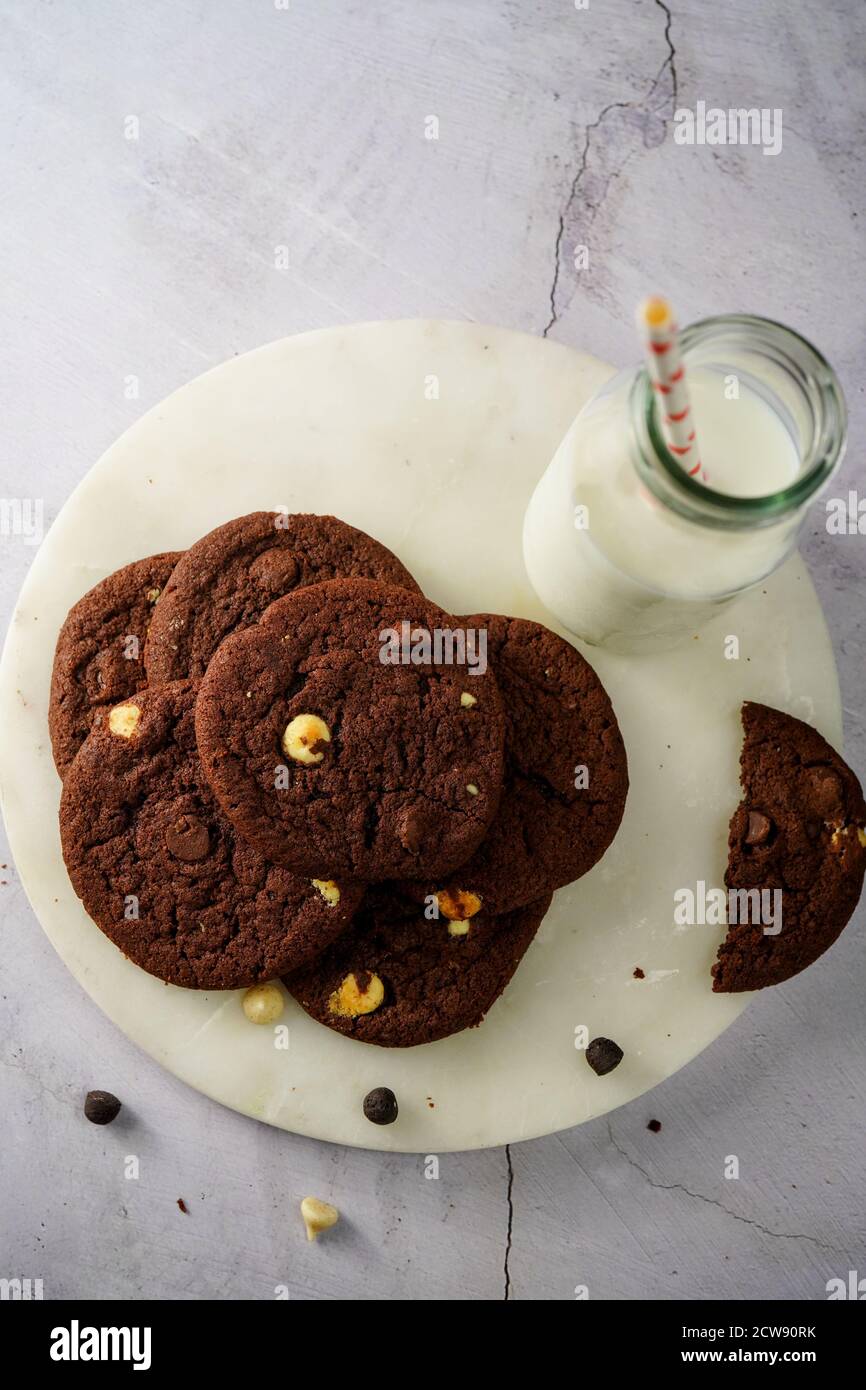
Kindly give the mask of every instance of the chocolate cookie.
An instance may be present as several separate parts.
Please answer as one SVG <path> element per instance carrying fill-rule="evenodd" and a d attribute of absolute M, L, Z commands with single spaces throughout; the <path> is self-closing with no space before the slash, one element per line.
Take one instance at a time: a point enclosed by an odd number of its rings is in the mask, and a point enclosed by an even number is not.
<path fill-rule="evenodd" d="M 729 930 L 712 969 L 715 992 L 751 991 L 785 981 L 814 962 L 836 940 L 852 914 L 860 896 L 866 867 L 866 805 L 857 777 L 816 730 L 792 716 L 760 704 L 744 703 L 742 716 L 745 734 L 740 773 L 744 796 L 730 823 L 727 882 Z M 770 920 L 777 902 L 781 902 L 781 922 Z M 753 890 L 762 894 L 760 906 Z M 740 890 L 734 900 L 730 890 Z"/>
<path fill-rule="evenodd" d="M 58 637 L 50 686 L 49 729 L 55 763 L 62 779 L 90 729 L 95 713 L 121 700 L 145 684 L 143 653 L 147 631 L 160 597 L 181 553 L 166 553 L 136 561 L 109 575 L 85 594 L 70 610 Z"/>
<path fill-rule="evenodd" d="M 231 989 L 266 981 L 305 962 L 331 942 L 347 925 L 363 891 L 356 885 L 304 880 L 266 862 L 251 845 L 240 839 L 220 811 L 203 776 L 194 737 L 194 688 L 191 683 L 175 683 L 142 691 L 102 716 L 81 748 L 64 783 L 60 814 L 63 855 L 75 890 L 96 924 L 134 962 L 166 982 L 198 989 Z"/>
<path fill-rule="evenodd" d="M 144 659 L 150 684 L 159 684 L 179 678 L 201 678 L 214 651 L 229 633 L 253 624 L 273 601 L 295 589 L 339 577 L 363 576 L 416 591 L 418 585 L 398 559 L 384 546 L 361 531 L 331 516 L 257 512 L 221 525 L 191 547 L 173 573 L 148 637 Z"/>
<path fill-rule="evenodd" d="M 271 605 L 258 625 L 230 636 L 213 657 L 200 687 L 195 728 L 206 773 L 225 811 L 241 833 L 271 859 L 299 873 L 374 881 L 406 875 L 446 874 L 475 851 L 497 809 L 502 781 L 504 725 L 500 696 L 491 673 L 474 662 L 464 626 L 420 595 L 363 579 L 348 579 L 300 589 Z"/>
<path fill-rule="evenodd" d="M 422 908 L 410 903 L 392 887 L 385 885 L 371 889 L 348 932 L 313 963 L 284 981 L 291 994 L 314 1019 L 347 1036 L 383 1047 L 408 1047 L 437 1040 L 479 1024 L 505 988 L 529 946 L 549 906 L 551 895 L 497 919 L 483 911 L 458 925 L 443 917 L 428 921 Z"/>
<path fill-rule="evenodd" d="M 496 816 L 479 850 L 449 879 L 401 885 L 416 901 L 439 891 L 468 890 L 479 896 L 486 909 L 497 914 L 510 911 L 583 876 L 601 857 L 613 840 L 622 818 L 628 786 L 626 751 L 608 695 L 593 669 L 572 646 L 538 623 L 494 615 L 480 615 L 462 620 L 487 634 L 487 655 L 502 695 L 506 718 L 504 790 Z"/>

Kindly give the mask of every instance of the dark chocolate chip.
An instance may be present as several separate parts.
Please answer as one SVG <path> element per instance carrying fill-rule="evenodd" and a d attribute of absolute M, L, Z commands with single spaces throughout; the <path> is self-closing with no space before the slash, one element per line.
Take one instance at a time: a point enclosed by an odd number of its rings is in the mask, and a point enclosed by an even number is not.
<path fill-rule="evenodd" d="M 396 1119 L 398 1114 L 398 1105 L 394 1092 L 386 1087 L 378 1087 L 369 1092 L 364 1099 L 363 1106 L 364 1115 L 371 1122 L 378 1125 L 385 1125 L 393 1123 Z"/>
<path fill-rule="evenodd" d="M 399 835 L 400 843 L 411 853 L 415 853 L 420 849 L 423 838 L 423 820 L 417 809 L 409 807 L 401 813 L 399 821 Z"/>
<path fill-rule="evenodd" d="M 818 766 L 807 769 L 808 789 L 807 796 L 810 809 L 825 818 L 830 818 L 833 813 L 844 810 L 844 805 L 841 780 L 836 772 L 831 768 Z"/>
<path fill-rule="evenodd" d="M 210 850 L 210 836 L 207 827 L 194 816 L 182 815 L 166 831 L 165 842 L 168 849 L 175 857 L 185 862 L 196 862 L 205 858 Z"/>
<path fill-rule="evenodd" d="M 103 1125 L 111 1123 L 117 1116 L 121 1108 L 121 1103 L 117 1097 L 110 1093 L 98 1089 L 87 1093 L 84 1106 L 84 1112 L 87 1119 L 94 1124 Z"/>
<path fill-rule="evenodd" d="M 773 821 L 762 812 L 750 810 L 748 814 L 748 824 L 744 842 L 748 845 L 759 845 L 765 843 L 771 835 L 773 828 Z"/>
<path fill-rule="evenodd" d="M 280 595 L 286 592 L 294 585 L 299 573 L 297 560 L 290 549 L 282 547 L 275 547 L 261 552 L 249 566 L 249 574 L 268 592 Z"/>
<path fill-rule="evenodd" d="M 647 1129 L 654 1133 L 660 1132 L 662 1128 L 662 1125 L 660 1121 L 656 1119 L 651 1119 L 647 1125 Z"/>
<path fill-rule="evenodd" d="M 624 1054 L 622 1049 L 613 1041 L 607 1038 L 599 1037 L 590 1041 L 585 1052 L 587 1062 L 596 1074 L 600 1076 L 606 1075 L 617 1067 L 623 1059 Z"/>

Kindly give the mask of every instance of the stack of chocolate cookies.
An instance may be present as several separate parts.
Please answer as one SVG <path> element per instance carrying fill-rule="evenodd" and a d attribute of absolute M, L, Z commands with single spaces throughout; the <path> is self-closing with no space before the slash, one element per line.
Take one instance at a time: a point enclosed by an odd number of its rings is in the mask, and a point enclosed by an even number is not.
<path fill-rule="evenodd" d="M 52 678 L 49 732 L 63 787 L 60 817 L 63 853 L 74 887 L 94 921 L 131 960 L 168 983 L 199 989 L 238 989 L 280 978 L 309 1015 L 338 1032 L 381 1046 L 412 1046 L 477 1025 L 506 986 L 538 930 L 555 890 L 587 873 L 608 849 L 622 818 L 628 786 L 626 753 L 611 703 L 595 672 L 572 646 L 538 623 L 486 613 L 455 618 L 428 600 L 400 561 L 376 540 L 332 517 L 259 512 L 218 527 L 183 554 L 162 554 L 129 565 L 101 582 L 74 606 L 60 633 Z M 744 798 L 731 819 L 727 870 L 728 932 L 713 970 L 713 989 L 732 993 L 780 983 L 816 960 L 836 939 L 856 907 L 866 871 L 866 806 L 857 777 L 814 729 L 782 712 L 747 702 L 741 770 Z M 776 895 L 785 911 L 766 922 L 761 905 Z"/>
<path fill-rule="evenodd" d="M 538 624 L 492 614 L 454 617 L 427 600 L 397 557 L 372 538 L 332 517 L 257 513 L 220 526 L 186 552 L 136 562 L 106 579 L 75 605 L 59 636 L 52 681 L 49 724 L 57 767 L 64 781 L 60 816 L 63 853 L 74 887 L 94 921 L 130 959 L 166 982 L 198 989 L 238 989 L 280 977 L 308 1014 L 332 1029 L 380 1046 L 412 1046 L 478 1024 L 509 982 L 547 910 L 554 890 L 586 873 L 606 851 L 621 821 L 628 785 L 625 749 L 609 699 L 596 674 L 572 646 Z"/>

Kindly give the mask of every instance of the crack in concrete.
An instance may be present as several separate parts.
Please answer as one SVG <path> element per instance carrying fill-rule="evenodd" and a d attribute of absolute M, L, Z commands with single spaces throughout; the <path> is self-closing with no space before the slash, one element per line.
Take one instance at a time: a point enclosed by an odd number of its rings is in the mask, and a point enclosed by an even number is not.
<path fill-rule="evenodd" d="M 65 1106 L 69 1104 L 70 1096 L 74 1094 L 75 1089 L 71 1083 L 65 1083 L 65 1089 L 60 1092 L 54 1089 L 32 1068 L 28 1066 L 24 1058 L 7 1057 L 0 1059 L 0 1067 L 19 1072 L 24 1076 L 27 1081 L 37 1088 L 41 1094 L 49 1096 L 59 1103 Z"/>
<path fill-rule="evenodd" d="M 554 245 L 554 268 L 549 293 L 550 317 L 541 334 L 545 339 L 558 321 L 557 295 L 562 267 L 562 245 L 566 226 L 588 167 L 593 135 L 613 110 L 652 110 L 651 103 L 666 73 L 671 74 L 669 101 L 672 114 L 676 110 L 679 90 L 676 63 L 676 50 L 671 38 L 672 16 L 670 8 L 661 0 L 654 0 L 655 5 L 665 14 L 664 38 L 669 50 L 645 97 L 640 101 L 612 102 L 603 107 L 596 119 L 587 125 L 580 160 L 564 205 L 558 217 L 558 225 Z M 611 185 L 621 173 L 630 156 L 627 154 L 621 165 L 606 182 L 600 198 L 594 203 L 588 201 L 587 205 L 593 218 L 603 203 Z M 669 120 L 663 117 L 662 124 L 665 129 Z"/>
<path fill-rule="evenodd" d="M 648 102 L 657 89 L 666 69 L 670 70 L 671 78 L 671 100 L 674 111 L 676 110 L 678 99 L 678 78 L 676 66 L 676 50 L 671 38 L 672 16 L 670 8 L 661 0 L 655 0 L 656 6 L 662 10 L 666 17 L 664 32 L 664 38 L 668 48 L 668 56 L 664 61 L 653 83 L 647 98 Z"/>
<path fill-rule="evenodd" d="M 643 1176 L 651 1187 L 664 1191 L 680 1191 L 694 1199 L 715 1207 L 734 1220 L 752 1227 L 775 1239 L 808 1241 L 823 1251 L 829 1253 L 838 1258 L 848 1258 L 848 1253 L 828 1244 L 809 1234 L 778 1231 L 765 1226 L 758 1221 L 735 1212 L 716 1199 L 690 1189 L 679 1183 L 666 1184 L 657 1181 L 618 1143 L 613 1134 L 611 1122 L 607 1121 L 607 1129 L 610 1143 L 625 1161 Z"/>
<path fill-rule="evenodd" d="M 511 1287 L 509 1263 L 512 1243 L 513 1220 L 514 1216 L 513 1193 L 514 1172 L 510 1145 L 506 1145 L 505 1150 L 508 1178 L 507 1193 L 508 1220 L 504 1264 L 504 1301 L 510 1300 Z"/>

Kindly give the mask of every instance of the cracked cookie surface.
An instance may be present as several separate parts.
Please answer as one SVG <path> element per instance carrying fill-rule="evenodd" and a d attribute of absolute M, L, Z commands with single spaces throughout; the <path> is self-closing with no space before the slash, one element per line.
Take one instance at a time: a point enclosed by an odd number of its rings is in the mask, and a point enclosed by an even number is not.
<path fill-rule="evenodd" d="M 141 688 L 145 684 L 144 653 L 146 635 L 167 582 L 182 552 L 158 554 L 132 563 L 111 574 L 94 586 L 72 607 L 61 629 L 56 646 L 51 682 L 49 708 L 49 729 L 53 755 L 59 774 L 63 778 L 99 711 Z"/>
<path fill-rule="evenodd" d="M 777 924 L 753 919 L 730 923 L 712 971 L 715 992 L 742 992 L 780 983 L 809 966 L 833 944 L 853 913 L 861 893 L 866 865 L 866 805 L 857 777 L 817 730 L 792 716 L 758 703 L 746 702 L 741 712 L 745 734 L 739 770 L 744 796 L 730 822 L 728 864 L 724 883 L 729 890 L 781 891 L 781 929 L 767 934 L 763 927 Z"/>
<path fill-rule="evenodd" d="M 503 992 L 532 941 L 549 906 L 551 895 L 498 918 L 482 912 L 472 918 L 467 933 L 450 934 L 448 919 L 427 920 L 423 908 L 406 900 L 391 884 L 370 888 L 362 906 L 345 935 L 308 967 L 284 979 L 288 990 L 312 1018 L 347 1036 L 383 1047 L 409 1047 L 437 1040 L 478 1024 Z"/>
<path fill-rule="evenodd" d="M 185 678 L 199 679 L 220 642 L 230 633 L 255 623 L 272 602 L 294 589 L 338 577 L 363 576 L 416 591 L 416 582 L 392 552 L 367 534 L 331 516 L 258 512 L 224 523 L 190 547 L 172 575 L 150 629 L 144 656 L 149 681 L 152 685 Z"/>
<path fill-rule="evenodd" d="M 363 892 L 360 886 L 343 882 L 317 885 L 266 862 L 252 846 L 240 839 L 222 813 L 203 776 L 194 735 L 194 685 L 184 682 L 141 691 L 101 718 L 81 748 L 64 783 L 60 814 L 62 851 L 75 890 L 95 923 L 136 964 L 169 983 L 200 989 L 234 989 L 271 979 L 311 958 L 346 928 Z"/>
<path fill-rule="evenodd" d="M 572 646 L 537 622 L 485 614 L 460 620 L 487 632 L 487 655 L 502 695 L 506 721 L 504 790 L 496 816 L 477 852 L 446 881 L 405 882 L 402 886 L 418 902 L 432 892 L 461 890 L 476 893 L 489 911 L 503 914 L 581 877 L 604 855 L 622 820 L 628 786 L 627 755 L 609 697 L 594 670 Z"/>
<path fill-rule="evenodd" d="M 465 626 L 418 594 L 359 578 L 306 587 L 275 602 L 256 626 L 229 637 L 213 658 L 200 687 L 195 728 L 207 775 L 226 812 L 238 829 L 270 858 L 298 872 L 331 876 L 341 874 L 366 881 L 447 872 L 466 859 L 480 842 L 498 805 L 502 781 L 504 722 L 499 694 L 492 673 L 469 674 L 467 663 L 446 661 L 444 648 L 427 660 L 385 661 L 388 634 L 449 634 Z M 468 690 L 474 697 L 470 708 L 460 699 Z"/>

